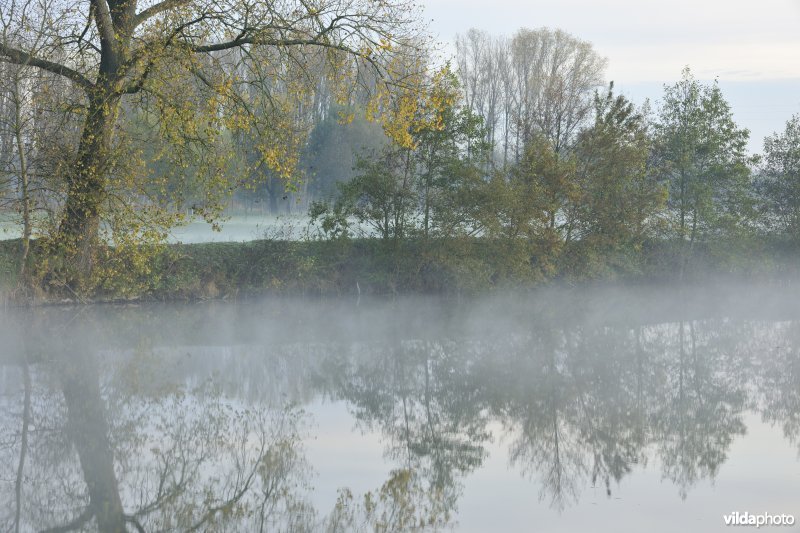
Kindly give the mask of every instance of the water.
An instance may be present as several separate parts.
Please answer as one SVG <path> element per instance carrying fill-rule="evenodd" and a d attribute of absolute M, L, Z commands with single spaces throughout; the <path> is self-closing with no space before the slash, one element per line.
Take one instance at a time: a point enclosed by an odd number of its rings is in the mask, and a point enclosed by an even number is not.
<path fill-rule="evenodd" d="M 87 530 L 112 529 L 235 531 L 406 531 L 425 523 L 430 530 L 485 531 L 724 531 L 723 515 L 735 512 L 800 515 L 800 302 L 794 285 L 695 289 L 558 290 L 472 300 L 409 299 L 393 301 L 277 299 L 256 303 L 43 309 L 8 313 L 0 318 L 0 527 L 10 530 L 18 516 L 23 532 L 75 523 Z"/>
<path fill-rule="evenodd" d="M 183 226 L 178 226 L 172 229 L 167 238 L 167 242 L 174 243 L 245 242 L 267 238 L 283 240 L 301 240 L 306 236 L 310 219 L 304 215 L 295 215 L 291 216 L 237 216 L 229 217 L 220 222 L 219 230 L 215 230 L 211 225 L 200 219 L 196 219 Z M 22 234 L 21 226 L 13 221 L 10 216 L 0 213 L 0 240 L 19 238 Z"/>

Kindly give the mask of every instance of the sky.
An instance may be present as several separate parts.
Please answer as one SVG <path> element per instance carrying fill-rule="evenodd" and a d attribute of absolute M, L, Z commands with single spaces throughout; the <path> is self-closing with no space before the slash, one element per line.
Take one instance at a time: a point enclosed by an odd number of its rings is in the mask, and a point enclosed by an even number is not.
<path fill-rule="evenodd" d="M 511 35 L 520 27 L 534 28 L 545 27 L 562 29 L 581 39 L 590 41 L 598 52 L 608 59 L 606 80 L 615 82 L 615 87 L 635 101 L 641 102 L 648 98 L 655 104 L 663 93 L 663 85 L 677 82 L 684 66 L 689 66 L 698 79 L 708 82 L 717 79 L 732 108 L 737 122 L 751 131 L 750 152 L 761 152 L 765 136 L 784 129 L 786 121 L 795 113 L 800 113 L 800 0 L 674 0 L 670 1 L 634 0 L 421 0 L 433 34 L 441 41 L 446 54 L 456 35 L 474 27 L 498 35 Z"/>

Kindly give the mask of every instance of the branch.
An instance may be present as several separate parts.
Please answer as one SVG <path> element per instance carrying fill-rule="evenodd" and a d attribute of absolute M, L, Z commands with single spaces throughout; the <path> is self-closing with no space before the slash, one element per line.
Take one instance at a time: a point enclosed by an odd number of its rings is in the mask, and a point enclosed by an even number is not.
<path fill-rule="evenodd" d="M 156 15 L 174 8 L 180 7 L 189 3 L 192 0 L 164 0 L 146 9 L 137 15 L 134 20 L 133 27 L 135 28 L 144 22 Z"/>
<path fill-rule="evenodd" d="M 133 81 L 122 88 L 121 93 L 124 94 L 133 94 L 137 93 L 143 89 L 145 83 L 155 64 L 155 62 L 152 58 L 148 63 L 144 69 L 142 73 L 137 80 Z"/>
<path fill-rule="evenodd" d="M 197 53 L 205 53 L 226 50 L 243 46 L 249 44 L 257 44 L 273 46 L 290 46 L 311 45 L 335 49 L 352 54 L 359 55 L 351 49 L 346 46 L 318 40 L 317 38 L 299 39 L 261 39 L 249 36 L 234 39 L 230 41 L 206 45 L 195 45 L 190 47 L 191 51 Z"/>
<path fill-rule="evenodd" d="M 89 79 L 77 71 L 58 63 L 38 58 L 24 51 L 0 43 L 0 57 L 5 57 L 9 63 L 24 66 L 32 66 L 47 71 L 64 76 L 87 90 L 91 89 L 95 86 Z"/>
<path fill-rule="evenodd" d="M 133 516 L 129 515 L 124 515 L 123 518 L 124 521 L 133 525 L 136 529 L 138 533 L 145 533 L 145 530 L 141 523 Z"/>
<path fill-rule="evenodd" d="M 206 45 L 194 45 L 190 46 L 190 51 L 197 53 L 202 53 L 226 50 L 235 48 L 254 43 L 255 39 L 248 37 L 238 37 L 230 41 Z"/>
<path fill-rule="evenodd" d="M 155 66 L 157 57 L 154 53 L 149 59 L 138 80 L 132 81 L 121 90 L 121 94 L 134 94 L 142 90 L 147 79 L 150 73 Z M 164 47 L 170 46 L 175 38 L 182 33 L 184 29 L 197 23 L 201 22 L 207 18 L 206 13 L 193 20 L 176 27 L 165 42 Z M 135 65 L 145 57 L 148 47 L 146 45 L 136 52 L 130 61 L 130 65 Z M 126 65 L 126 68 L 133 68 Z"/>
<path fill-rule="evenodd" d="M 109 7 L 105 0 L 90 0 L 94 9 L 90 9 L 94 14 L 97 28 L 100 35 L 101 41 L 104 41 L 104 46 L 108 46 L 110 50 L 114 50 L 116 42 L 115 35 L 114 26 Z"/>
<path fill-rule="evenodd" d="M 78 530 L 94 517 L 94 512 L 90 506 L 89 506 L 76 518 L 67 524 L 44 530 L 40 533 L 63 533 Z"/>

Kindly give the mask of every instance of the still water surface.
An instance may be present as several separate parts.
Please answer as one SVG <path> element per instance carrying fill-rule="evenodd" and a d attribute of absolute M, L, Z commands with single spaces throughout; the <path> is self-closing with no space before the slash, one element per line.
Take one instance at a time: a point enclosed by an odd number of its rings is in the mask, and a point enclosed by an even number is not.
<path fill-rule="evenodd" d="M 0 530 L 151 531 L 405 531 L 417 529 L 471 531 L 726 531 L 722 516 L 734 512 L 800 514 L 800 292 L 795 285 L 693 289 L 557 290 L 475 300 L 406 299 L 395 301 L 273 299 L 255 303 L 42 309 L 0 313 Z"/>

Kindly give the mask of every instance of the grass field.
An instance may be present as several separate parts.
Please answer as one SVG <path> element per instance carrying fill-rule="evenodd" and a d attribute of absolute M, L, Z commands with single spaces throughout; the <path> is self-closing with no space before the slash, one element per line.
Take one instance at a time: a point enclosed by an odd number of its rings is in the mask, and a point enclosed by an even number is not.
<path fill-rule="evenodd" d="M 201 220 L 196 220 L 185 226 L 173 228 L 167 241 L 174 244 L 181 243 L 187 244 L 198 243 L 227 242 L 246 242 L 268 238 L 282 240 L 301 240 L 305 235 L 309 219 L 305 216 L 285 216 L 281 217 L 271 216 L 236 216 L 220 222 L 221 231 L 215 231 L 211 225 Z M 8 240 L 21 238 L 21 229 L 10 214 L 0 213 L 0 240 Z"/>
<path fill-rule="evenodd" d="M 0 240 L 15 239 L 21 237 L 21 229 L 17 223 L 15 222 L 12 214 L 0 212 Z"/>
<path fill-rule="evenodd" d="M 299 240 L 304 237 L 309 220 L 307 216 L 233 216 L 220 223 L 221 231 L 214 231 L 211 225 L 201 220 L 196 220 L 185 226 L 174 228 L 171 233 L 168 241 L 172 243 L 181 243 L 246 242 L 268 238 L 283 240 Z"/>

